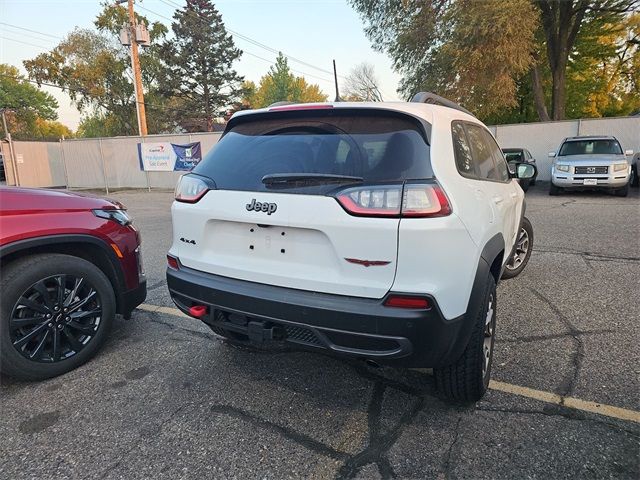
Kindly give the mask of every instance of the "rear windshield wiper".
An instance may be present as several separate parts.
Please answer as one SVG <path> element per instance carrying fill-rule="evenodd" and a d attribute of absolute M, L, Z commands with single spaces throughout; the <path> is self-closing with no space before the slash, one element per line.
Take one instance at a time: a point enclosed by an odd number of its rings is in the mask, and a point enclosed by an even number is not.
<path fill-rule="evenodd" d="M 315 173 L 283 173 L 281 174 L 269 174 L 262 177 L 262 183 L 266 185 L 278 185 L 301 184 L 305 185 L 314 184 L 363 182 L 363 177 Z"/>

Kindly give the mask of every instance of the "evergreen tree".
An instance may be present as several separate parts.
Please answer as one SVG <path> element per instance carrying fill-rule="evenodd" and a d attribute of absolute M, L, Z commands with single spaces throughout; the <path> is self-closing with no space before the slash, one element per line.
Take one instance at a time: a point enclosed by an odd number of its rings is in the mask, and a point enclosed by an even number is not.
<path fill-rule="evenodd" d="M 165 69 L 160 79 L 168 96 L 177 97 L 180 101 L 181 110 L 177 116 L 182 127 L 190 131 L 203 129 L 212 131 L 215 120 L 224 116 L 225 112 L 239 101 L 242 90 L 242 79 L 232 67 L 233 62 L 243 54 L 235 45 L 231 36 L 227 33 L 221 15 L 210 0 L 187 0 L 185 7 L 175 12 L 171 27 L 175 37 L 166 41 L 162 47 Z"/>
<path fill-rule="evenodd" d="M 289 101 L 299 103 L 323 102 L 327 100 L 327 96 L 321 91 L 319 86 L 315 84 L 308 84 L 303 77 L 297 77 L 291 73 L 286 57 L 280 52 L 274 65 L 271 66 L 268 73 L 262 77 L 258 87 L 252 82 L 246 82 L 244 86 L 244 98 L 243 103 L 253 108 L 261 108 L 280 101 Z"/>

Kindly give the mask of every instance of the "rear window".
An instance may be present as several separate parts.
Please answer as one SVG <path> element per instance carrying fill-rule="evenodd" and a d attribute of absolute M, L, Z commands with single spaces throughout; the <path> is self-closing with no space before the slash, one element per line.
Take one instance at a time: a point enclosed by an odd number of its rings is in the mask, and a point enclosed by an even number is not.
<path fill-rule="evenodd" d="M 424 126 L 418 120 L 406 115 L 378 110 L 341 111 L 337 109 L 329 112 L 292 112 L 255 115 L 255 119 L 243 119 L 229 130 L 193 172 L 211 178 L 219 189 L 249 191 L 268 191 L 275 187 L 263 184 L 262 179 L 265 175 L 280 174 L 321 174 L 360 177 L 366 182 L 395 182 L 410 179 L 423 179 L 433 177 Z M 322 193 L 336 187 L 335 183 L 325 186 L 320 179 L 313 187 L 302 187 L 298 184 L 276 187 L 287 192 Z"/>
<path fill-rule="evenodd" d="M 526 160 L 523 157 L 523 152 L 521 151 L 503 151 L 504 153 L 505 159 L 509 162 L 522 162 Z"/>
<path fill-rule="evenodd" d="M 599 140 L 591 140 L 569 141 L 565 142 L 560 149 L 559 156 L 583 155 L 602 154 L 622 154 L 622 150 L 617 140 L 609 139 L 603 139 Z"/>

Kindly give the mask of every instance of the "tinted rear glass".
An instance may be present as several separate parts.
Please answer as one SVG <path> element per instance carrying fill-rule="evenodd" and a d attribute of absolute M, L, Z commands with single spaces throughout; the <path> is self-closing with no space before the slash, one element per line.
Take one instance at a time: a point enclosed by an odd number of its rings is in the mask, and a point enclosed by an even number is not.
<path fill-rule="evenodd" d="M 346 112 L 339 111 L 291 115 L 277 114 L 256 115 L 256 120 L 242 120 L 228 131 L 214 148 L 193 171 L 198 174 L 211 178 L 219 189 L 253 191 L 264 191 L 274 189 L 262 183 L 263 176 L 273 174 L 323 174 L 362 177 L 365 182 L 391 182 L 404 180 L 429 178 L 433 176 L 424 129 L 418 121 L 408 116 L 377 110 L 368 111 Z M 285 188 L 287 192 L 321 193 L 327 190 L 328 186 L 316 185 L 308 189 L 293 184 Z"/>
<path fill-rule="evenodd" d="M 508 162 L 522 162 L 526 160 L 523 157 L 523 152 L 521 151 L 509 151 L 503 150 L 505 158 Z"/>
<path fill-rule="evenodd" d="M 604 140 L 591 140 L 569 141 L 564 143 L 559 153 L 559 156 L 582 155 L 605 154 L 622 154 L 622 150 L 619 144 L 616 140 Z"/>

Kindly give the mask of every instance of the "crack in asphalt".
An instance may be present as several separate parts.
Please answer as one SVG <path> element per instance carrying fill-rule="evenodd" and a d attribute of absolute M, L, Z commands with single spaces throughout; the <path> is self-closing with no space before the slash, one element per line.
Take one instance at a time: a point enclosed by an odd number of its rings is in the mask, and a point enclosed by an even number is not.
<path fill-rule="evenodd" d="M 585 251 L 581 251 L 558 247 L 556 248 L 548 248 L 537 246 L 536 247 L 533 252 L 544 253 L 553 253 L 579 256 L 588 261 L 611 262 L 627 264 L 634 264 L 640 262 L 640 257 L 630 256 L 621 256 L 602 254 Z"/>
<path fill-rule="evenodd" d="M 343 462 L 337 471 L 336 478 L 340 480 L 354 478 L 366 465 L 375 464 L 382 478 L 387 479 L 396 478 L 396 474 L 387 455 L 407 427 L 424 408 L 426 395 L 437 397 L 433 380 L 421 374 L 421 383 L 419 387 L 376 373 L 363 363 L 345 360 L 346 364 L 352 367 L 356 374 L 373 384 L 367 410 L 369 437 L 367 446 L 355 455 L 336 449 L 309 436 L 292 429 L 261 418 L 247 411 L 228 405 L 212 405 L 209 410 L 215 414 L 226 415 L 246 422 L 258 428 L 272 431 L 312 452 Z M 567 329 L 566 333 L 542 336 L 534 336 L 511 340 L 515 342 L 540 341 L 553 338 L 571 337 L 574 343 L 574 351 L 572 358 L 573 372 L 561 382 L 560 388 L 562 397 L 572 395 L 580 372 L 584 349 L 580 335 L 608 333 L 613 330 L 582 331 L 575 327 L 549 299 L 537 290 L 530 288 L 533 294 L 546 303 Z M 413 397 L 412 405 L 404 411 L 397 423 L 387 433 L 382 433 L 381 422 L 383 415 L 383 403 L 385 392 L 389 389 L 393 389 Z M 589 421 L 608 426 L 638 438 L 638 434 L 617 425 L 588 418 L 561 405 L 553 411 L 546 407 L 544 411 L 475 407 L 480 411 L 493 411 L 506 413 L 557 416 L 572 420 Z M 446 479 L 451 478 L 451 473 L 455 463 L 455 448 L 458 443 L 463 412 L 460 411 L 455 427 L 453 438 L 443 458 L 442 467 Z M 216 336 L 181 327 L 149 317 L 150 321 L 200 338 L 217 339 Z M 141 438 L 113 465 L 103 472 L 102 478 L 119 466 L 122 462 L 140 443 Z M 182 405 L 157 427 L 160 433 L 164 424 L 172 419 L 186 405 Z M 266 351 L 259 350 L 255 352 L 251 349 L 251 353 L 271 353 Z M 233 342 L 224 342 L 234 346 Z"/>
<path fill-rule="evenodd" d="M 338 480 L 354 478 L 363 466 L 375 463 L 383 479 L 395 478 L 396 476 L 391 465 L 386 456 L 387 453 L 395 443 L 409 423 L 411 423 L 424 406 L 424 397 L 416 397 L 413 406 L 404 412 L 396 425 L 385 434 L 381 434 L 381 426 L 382 406 L 384 394 L 388 387 L 381 381 L 374 383 L 368 410 L 369 440 L 368 445 L 365 449 L 349 458 L 340 468 L 336 476 Z"/>
<path fill-rule="evenodd" d="M 228 405 L 212 405 L 210 409 L 212 413 L 224 415 L 239 419 L 256 427 L 274 432 L 291 441 L 305 448 L 321 455 L 329 457 L 338 460 L 344 460 L 348 458 L 349 454 L 335 449 L 304 434 L 261 418 L 241 409 Z"/>
<path fill-rule="evenodd" d="M 552 301 L 533 287 L 529 287 L 529 290 L 542 301 L 547 304 L 552 311 L 568 330 L 568 336 L 573 339 L 574 349 L 571 360 L 571 364 L 573 368 L 573 372 L 566 376 L 561 383 L 557 393 L 563 397 L 572 396 L 580 373 L 583 358 L 585 357 L 583 340 L 579 337 L 585 333 L 577 328 L 560 310 Z"/>
<path fill-rule="evenodd" d="M 496 338 L 496 343 L 529 343 L 563 338 L 574 335 L 570 332 L 563 333 L 544 335 L 534 335 L 514 338 L 512 339 L 500 339 Z M 578 331 L 577 335 L 592 335 L 610 333 L 616 333 L 616 330 L 610 329 L 598 329 L 600 330 Z"/>
<path fill-rule="evenodd" d="M 444 461 L 442 467 L 442 471 L 444 472 L 444 476 L 445 480 L 451 478 L 451 474 L 453 465 L 451 461 L 453 453 L 453 450 L 457 443 L 459 438 L 460 429 L 460 425 L 462 420 L 462 416 L 459 416 L 456 423 L 455 427 L 452 441 L 449 446 L 445 455 Z"/>

